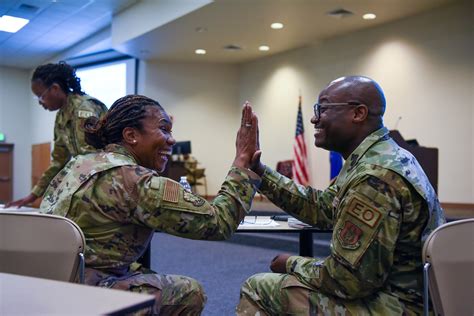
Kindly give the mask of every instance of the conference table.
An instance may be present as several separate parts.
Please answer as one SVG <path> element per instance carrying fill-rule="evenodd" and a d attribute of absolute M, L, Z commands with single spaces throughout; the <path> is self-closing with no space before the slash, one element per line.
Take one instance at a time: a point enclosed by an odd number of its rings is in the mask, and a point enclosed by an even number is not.
<path fill-rule="evenodd" d="M 328 233 L 333 231 L 331 230 L 324 230 L 313 227 L 291 227 L 288 223 L 287 218 L 292 217 L 283 215 L 284 216 L 246 216 L 243 222 L 239 226 L 236 231 L 236 233 L 294 233 L 299 233 L 299 256 L 313 257 L 313 234 L 322 233 Z M 139 261 L 144 267 L 151 268 L 151 242 L 139 260 Z M 276 226 L 272 223 L 278 224 Z"/>
<path fill-rule="evenodd" d="M 122 315 L 139 311 L 145 308 L 152 307 L 156 299 L 153 295 L 133 293 L 121 290 L 108 289 L 80 284 L 57 281 L 33 277 L 4 273 L 0 273 L 0 315 L 4 316 L 15 315 L 116 315 Z"/>
<path fill-rule="evenodd" d="M 239 233 L 299 233 L 299 256 L 313 257 L 313 233 L 325 233 L 332 232 L 332 230 L 324 230 L 313 227 L 302 227 L 290 226 L 288 219 L 291 216 L 246 216 L 243 222 L 239 226 L 236 232 Z"/>

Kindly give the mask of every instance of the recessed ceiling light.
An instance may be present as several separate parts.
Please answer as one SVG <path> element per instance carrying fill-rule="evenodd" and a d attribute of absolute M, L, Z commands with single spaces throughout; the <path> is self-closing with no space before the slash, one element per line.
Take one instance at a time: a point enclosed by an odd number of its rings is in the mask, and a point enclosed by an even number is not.
<path fill-rule="evenodd" d="M 272 23 L 271 26 L 272 29 L 281 29 L 285 26 L 283 24 L 279 22 L 274 22 L 276 23 Z"/>
<path fill-rule="evenodd" d="M 260 47 L 259 45 L 259 50 L 262 51 L 269 51 L 270 47 L 266 45 L 261 45 Z"/>
<path fill-rule="evenodd" d="M 8 32 L 10 33 L 14 33 L 18 31 L 22 28 L 27 24 L 29 23 L 29 20 L 27 19 L 16 17 L 11 16 L 7 15 L 3 15 L 0 19 L 0 31 Z"/>
<path fill-rule="evenodd" d="M 195 52 L 195 54 L 202 55 L 206 54 L 206 50 L 204 49 L 196 49 Z"/>
<path fill-rule="evenodd" d="M 376 18 L 376 15 L 372 13 L 367 13 L 363 15 L 363 19 L 368 20 L 372 20 Z"/>

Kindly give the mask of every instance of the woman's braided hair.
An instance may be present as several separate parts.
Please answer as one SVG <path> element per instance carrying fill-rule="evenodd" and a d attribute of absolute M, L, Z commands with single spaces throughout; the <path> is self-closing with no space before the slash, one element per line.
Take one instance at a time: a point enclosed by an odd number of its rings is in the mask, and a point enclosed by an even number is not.
<path fill-rule="evenodd" d="M 87 118 L 84 124 L 86 142 L 97 149 L 103 148 L 108 144 L 121 142 L 123 138 L 122 133 L 123 129 L 127 127 L 132 127 L 141 130 L 143 126 L 142 121 L 146 116 L 146 106 L 157 106 L 161 111 L 165 111 L 157 101 L 141 95 L 128 95 L 115 101 L 103 118 L 99 119 L 95 117 L 91 117 Z"/>
<path fill-rule="evenodd" d="M 77 77 L 74 68 L 63 61 L 58 62 L 60 63 L 54 64 L 51 63 L 39 66 L 34 71 L 31 81 L 41 81 L 44 85 L 48 87 L 55 83 L 57 83 L 66 94 L 72 93 L 82 95 L 86 94 L 81 90 L 80 78 Z"/>

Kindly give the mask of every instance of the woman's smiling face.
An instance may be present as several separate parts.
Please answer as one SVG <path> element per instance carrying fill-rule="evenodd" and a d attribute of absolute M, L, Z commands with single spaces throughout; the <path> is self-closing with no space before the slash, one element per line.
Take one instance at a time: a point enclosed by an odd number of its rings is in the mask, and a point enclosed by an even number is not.
<path fill-rule="evenodd" d="M 156 170 L 158 172 L 163 172 L 172 153 L 172 147 L 176 142 L 172 135 L 172 123 L 170 118 L 166 112 L 157 107 L 151 106 L 146 108 L 147 115 L 142 121 L 142 128 L 138 131 L 137 136 L 133 145 L 133 151 L 134 155 L 137 159 L 139 164 L 150 169 Z"/>

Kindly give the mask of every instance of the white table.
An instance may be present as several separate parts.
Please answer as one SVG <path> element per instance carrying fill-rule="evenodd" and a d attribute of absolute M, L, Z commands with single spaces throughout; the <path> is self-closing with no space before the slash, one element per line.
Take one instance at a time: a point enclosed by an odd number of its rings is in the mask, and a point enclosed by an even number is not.
<path fill-rule="evenodd" d="M 4 316 L 31 315 L 120 315 L 137 311 L 150 306 L 154 304 L 154 295 L 133 293 L 120 290 L 116 290 L 84 285 L 50 280 L 4 273 L 0 273 L 0 315 Z"/>
<path fill-rule="evenodd" d="M 14 207 L 4 208 L 4 205 L 2 204 L 0 204 L 0 211 L 5 211 L 5 212 L 9 211 L 20 212 L 34 212 L 38 213 L 39 212 L 39 208 L 34 208 L 25 206 L 18 208 L 19 207 Z"/>

